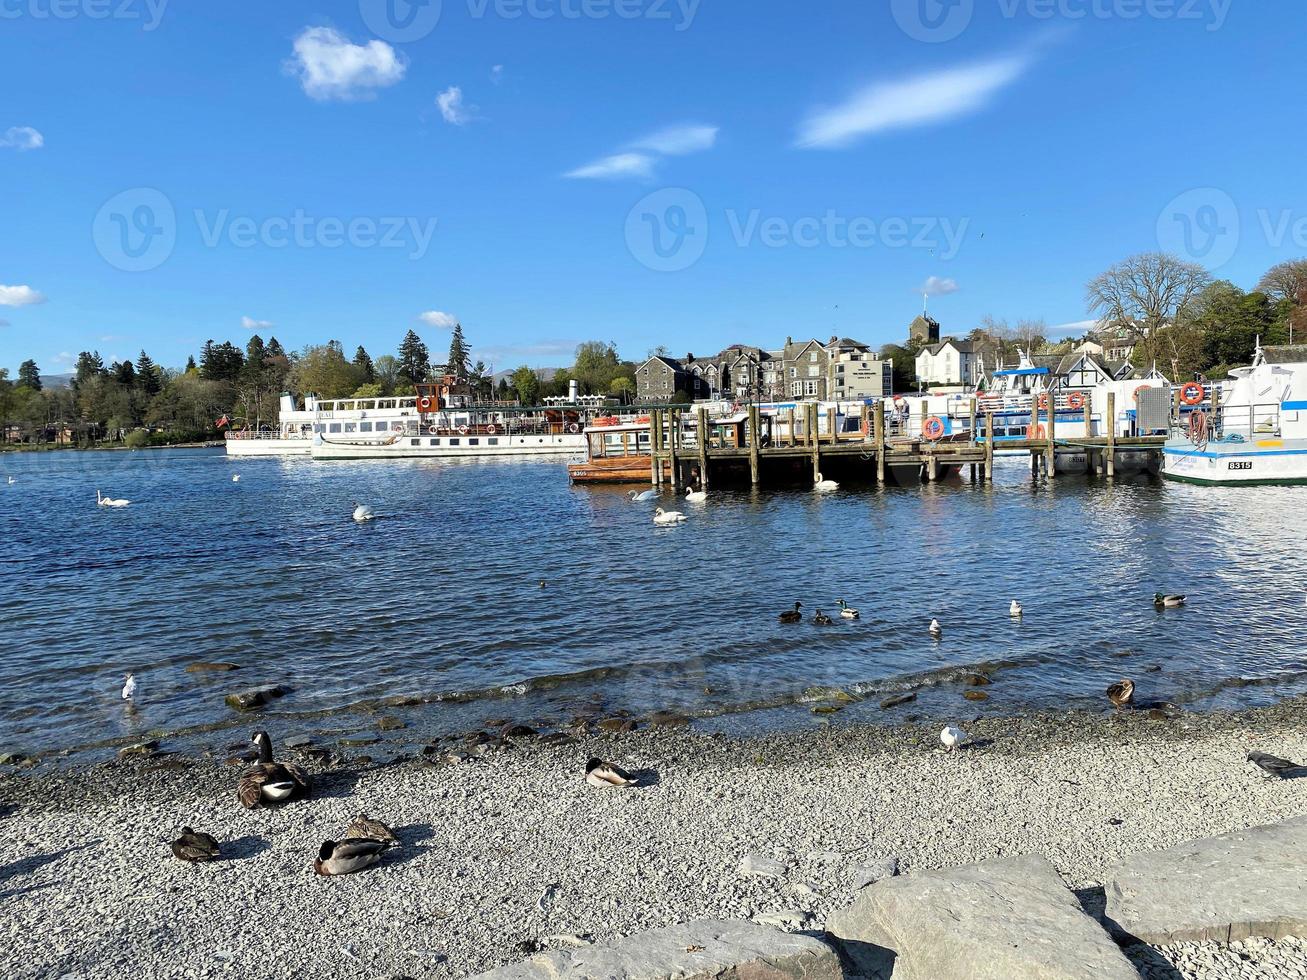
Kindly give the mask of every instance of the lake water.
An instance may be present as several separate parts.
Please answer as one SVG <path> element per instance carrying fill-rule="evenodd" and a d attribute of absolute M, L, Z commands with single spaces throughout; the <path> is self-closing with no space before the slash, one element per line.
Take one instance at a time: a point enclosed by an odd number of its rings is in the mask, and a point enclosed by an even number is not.
<path fill-rule="evenodd" d="M 501 719 L 559 725 L 577 715 L 684 711 L 714 730 L 901 719 L 912 713 L 965 717 L 1032 706 L 1102 705 L 1107 684 L 1125 675 L 1136 680 L 1139 700 L 1166 699 L 1195 710 L 1262 702 L 1307 689 L 1307 612 L 1303 578 L 1307 493 L 1295 488 L 1220 489 L 1071 477 L 1033 484 L 1023 460 L 1000 465 L 992 487 L 959 482 L 886 490 L 848 484 L 837 493 L 714 488 L 706 505 L 678 505 L 691 516 L 681 527 L 654 528 L 651 505 L 631 504 L 622 488 L 570 488 L 561 462 L 509 462 L 229 460 L 215 450 L 10 455 L 0 459 L 0 750 L 46 751 L 168 730 L 175 744 L 223 745 L 252 724 L 224 704 L 225 693 L 275 681 L 293 689 L 263 714 L 276 731 L 370 727 L 378 710 L 402 718 L 409 742 Z M 835 615 L 839 597 L 861 610 L 860 621 L 782 626 L 776 613 L 796 601 Z M 867 697 L 835 716 L 813 714 L 814 688 L 833 686 Z M 961 673 L 989 665 L 988 701 L 965 701 Z M 1188 607 L 1159 613 L 1150 601 L 1155 591 L 1188 593 Z M 139 678 L 136 711 L 126 711 L 118 693 L 126 670 Z M 243 669 L 226 675 L 185 671 L 195 661 L 232 661 Z M 358 525 L 349 518 L 354 500 L 371 503 L 379 519 Z M 918 691 L 913 704 L 883 711 L 885 692 Z M 96 507 L 96 489 L 133 502 L 121 511 Z M 378 707 L 397 694 L 423 696 L 421 706 Z M 938 643 L 926 633 L 932 616 L 945 626 Z M 1013 597 L 1026 606 L 1019 622 L 1007 616 Z"/>

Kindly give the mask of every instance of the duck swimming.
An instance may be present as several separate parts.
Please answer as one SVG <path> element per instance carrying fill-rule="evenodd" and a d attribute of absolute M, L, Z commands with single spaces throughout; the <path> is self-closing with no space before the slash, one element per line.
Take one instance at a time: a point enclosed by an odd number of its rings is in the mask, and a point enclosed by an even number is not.
<path fill-rule="evenodd" d="M 859 610 L 849 607 L 844 599 L 839 599 L 838 604 L 841 610 L 840 614 L 842 618 L 846 619 L 855 620 L 860 618 Z"/>
<path fill-rule="evenodd" d="M 812 620 L 815 625 L 831 625 L 833 621 L 830 617 L 824 614 L 821 610 L 817 610 Z"/>
<path fill-rule="evenodd" d="M 277 804 L 300 798 L 307 798 L 311 792 L 311 780 L 306 771 L 297 765 L 274 762 L 271 739 L 264 730 L 254 733 L 252 741 L 259 751 L 259 763 L 240 777 L 236 796 L 243 807 L 252 809 L 261 805 Z"/>
<path fill-rule="evenodd" d="M 1155 593 L 1153 602 L 1156 608 L 1174 608 L 1184 605 L 1186 598 L 1184 594 L 1171 594 Z"/>
<path fill-rule="evenodd" d="M 802 607 L 801 602 L 796 601 L 792 610 L 785 611 L 779 614 L 779 621 L 782 623 L 796 623 L 801 622 L 802 618 L 800 611 Z"/>

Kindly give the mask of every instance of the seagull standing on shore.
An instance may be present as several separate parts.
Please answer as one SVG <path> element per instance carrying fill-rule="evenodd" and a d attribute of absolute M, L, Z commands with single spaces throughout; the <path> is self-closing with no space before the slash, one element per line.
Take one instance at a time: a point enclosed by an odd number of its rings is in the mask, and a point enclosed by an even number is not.
<path fill-rule="evenodd" d="M 950 752 L 955 748 L 965 742 L 968 737 L 965 732 L 955 726 L 949 725 L 944 728 L 940 734 L 940 739 L 946 750 Z"/>
<path fill-rule="evenodd" d="M 133 673 L 126 673 L 124 680 L 124 684 L 121 694 L 122 699 L 126 701 L 132 701 L 137 689 L 137 683 Z"/>
<path fill-rule="evenodd" d="M 942 637 L 942 627 L 937 619 L 932 618 L 929 628 L 929 633 L 933 638 L 938 639 Z"/>

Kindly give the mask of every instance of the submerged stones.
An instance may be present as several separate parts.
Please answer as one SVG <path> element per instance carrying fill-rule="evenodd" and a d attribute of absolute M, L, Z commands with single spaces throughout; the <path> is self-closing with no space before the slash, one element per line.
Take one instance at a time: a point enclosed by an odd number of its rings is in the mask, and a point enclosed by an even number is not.
<path fill-rule="evenodd" d="M 888 709 L 900 705 L 912 702 L 917 699 L 917 695 L 914 691 L 901 694 L 893 695 L 884 699 L 880 703 L 881 709 Z"/>
<path fill-rule="evenodd" d="M 968 700 L 975 701 L 983 701 L 988 700 L 989 696 L 987 692 L 972 689 L 964 692 L 963 697 Z"/>
<path fill-rule="evenodd" d="M 227 662 L 206 662 L 202 661 L 190 664 L 184 669 L 190 673 L 221 672 L 229 672 L 241 669 L 239 665 Z"/>
<path fill-rule="evenodd" d="M 246 711 L 254 710 L 265 706 L 274 700 L 283 697 L 292 691 L 287 685 L 274 684 L 256 687 L 226 695 L 225 701 L 228 706 L 235 710 Z"/>

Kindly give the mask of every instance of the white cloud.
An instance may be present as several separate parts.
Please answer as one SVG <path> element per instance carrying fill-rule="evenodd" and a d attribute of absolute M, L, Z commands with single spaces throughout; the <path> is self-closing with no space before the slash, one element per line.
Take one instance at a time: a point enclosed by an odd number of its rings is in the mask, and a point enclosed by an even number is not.
<path fill-rule="evenodd" d="M 41 148 L 44 144 L 44 137 L 39 131 L 33 128 L 24 126 L 9 127 L 0 138 L 0 148 L 12 148 L 21 152 Z"/>
<path fill-rule="evenodd" d="M 44 295 L 28 286 L 24 285 L 12 286 L 0 285 L 0 306 L 13 307 L 41 304 L 47 299 Z"/>
<path fill-rule="evenodd" d="M 1046 328 L 1049 335 L 1057 334 L 1078 335 L 1083 334 L 1095 328 L 1098 324 L 1097 320 L 1091 319 L 1066 323 Z"/>
<path fill-rule="evenodd" d="M 374 97 L 375 90 L 396 84 L 404 77 L 407 66 L 404 58 L 385 42 L 376 39 L 357 46 L 335 30 L 325 27 L 308 27 L 296 38 L 293 45 L 294 57 L 286 62 L 286 71 L 299 79 L 306 94 L 317 100 L 358 100 Z"/>
<path fill-rule="evenodd" d="M 254 319 L 247 316 L 242 316 L 241 321 L 241 328 L 252 331 L 267 330 L 273 327 L 274 323 L 270 321 Z"/>
<path fill-rule="evenodd" d="M 646 150 L 665 155 L 680 155 L 707 150 L 714 145 L 719 128 L 715 126 L 703 125 L 680 125 L 666 128 L 634 141 L 629 146 L 634 149 Z"/>
<path fill-rule="evenodd" d="M 987 106 L 1000 91 L 1020 78 L 1034 62 L 1029 55 L 1015 55 L 1007 57 L 915 76 L 902 81 L 877 82 L 856 92 L 840 105 L 812 112 L 801 126 L 797 144 L 804 147 L 836 147 L 846 145 L 858 137 L 893 129 L 928 125 L 979 111 Z"/>
<path fill-rule="evenodd" d="M 647 154 L 637 153 L 621 153 L 605 157 L 564 174 L 567 178 L 600 179 L 610 179 L 626 177 L 651 177 L 653 172 L 654 158 Z"/>
<path fill-rule="evenodd" d="M 494 84 L 499 84 L 502 80 L 504 70 L 504 66 L 502 64 L 498 64 L 491 67 L 490 78 Z"/>
<path fill-rule="evenodd" d="M 451 86 L 437 96 L 436 102 L 445 121 L 453 125 L 464 125 L 472 119 L 476 112 L 476 106 L 465 106 L 463 102 L 463 94 L 460 86 Z"/>
<path fill-rule="evenodd" d="M 421 313 L 418 318 L 420 321 L 429 326 L 440 329 L 452 329 L 457 322 L 456 317 L 449 313 L 433 310 Z"/>
<path fill-rule="evenodd" d="M 954 279 L 938 277 L 931 275 L 916 291 L 929 296 L 939 296 L 951 294 L 957 292 L 960 288 Z"/>

